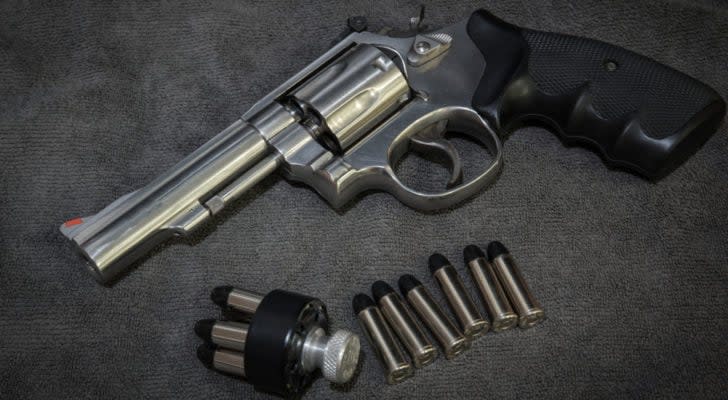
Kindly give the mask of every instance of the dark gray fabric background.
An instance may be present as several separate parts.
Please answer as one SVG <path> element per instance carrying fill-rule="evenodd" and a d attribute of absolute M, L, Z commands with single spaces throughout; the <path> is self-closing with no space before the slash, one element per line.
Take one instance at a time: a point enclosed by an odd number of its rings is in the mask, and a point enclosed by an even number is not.
<path fill-rule="evenodd" d="M 535 329 L 487 335 L 454 362 L 441 359 L 404 384 L 388 386 L 368 344 L 364 346 L 362 372 L 350 388 L 336 388 L 319 379 L 310 390 L 308 398 L 603 398 L 628 397 L 726 398 L 728 394 L 728 227 L 728 139 L 725 126 L 685 165 L 657 184 L 605 168 L 597 156 L 581 148 L 565 148 L 551 133 L 534 127 L 514 133 L 505 145 L 506 167 L 497 185 L 458 208 L 433 215 L 410 210 L 385 194 L 371 194 L 337 213 L 312 191 L 272 176 L 209 227 L 204 241 L 167 246 L 110 289 L 96 284 L 57 232 L 60 223 L 74 216 L 92 214 L 122 194 L 142 186 L 233 121 L 257 99 L 326 50 L 349 15 L 367 14 L 373 28 L 405 25 L 418 1 L 379 1 L 290 3 L 281 1 L 169 2 L 162 3 L 4 2 L 0 6 L 0 334 L 0 398 L 266 398 L 246 384 L 205 369 L 195 358 L 194 321 L 219 315 L 208 298 L 211 287 L 226 283 L 263 292 L 280 287 L 317 296 L 327 303 L 336 328 L 359 330 L 349 304 L 352 296 L 378 278 L 393 282 L 402 273 L 413 272 L 434 288 L 424 266 L 429 253 L 440 250 L 460 266 L 462 246 L 500 238 L 513 250 L 549 318 Z M 615 43 L 687 72 L 728 96 L 728 10 L 720 1 L 595 1 L 513 1 L 427 2 L 429 24 L 442 25 L 461 19 L 480 6 L 522 26 L 586 36 Z M 425 172 L 420 164 L 405 163 L 405 174 Z"/>

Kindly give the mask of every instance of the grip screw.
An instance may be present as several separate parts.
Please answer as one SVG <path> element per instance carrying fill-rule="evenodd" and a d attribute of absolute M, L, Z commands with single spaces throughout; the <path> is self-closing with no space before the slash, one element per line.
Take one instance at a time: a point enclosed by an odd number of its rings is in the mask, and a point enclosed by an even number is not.
<path fill-rule="evenodd" d="M 611 59 L 605 59 L 603 65 L 605 69 L 609 72 L 613 72 L 617 70 L 619 66 L 617 62 Z"/>
<path fill-rule="evenodd" d="M 415 45 L 415 49 L 418 54 L 423 54 L 427 52 L 431 47 L 430 43 L 429 43 L 425 41 L 420 41 Z"/>

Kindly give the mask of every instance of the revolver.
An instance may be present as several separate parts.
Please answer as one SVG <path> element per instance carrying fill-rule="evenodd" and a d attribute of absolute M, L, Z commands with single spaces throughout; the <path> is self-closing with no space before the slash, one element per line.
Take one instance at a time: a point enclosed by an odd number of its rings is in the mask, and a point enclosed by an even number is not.
<path fill-rule="evenodd" d="M 495 181 L 503 165 L 502 140 L 510 131 L 524 124 L 548 125 L 567 144 L 580 144 L 596 151 L 608 166 L 626 169 L 651 180 L 662 178 L 685 161 L 715 132 L 725 113 L 725 103 L 712 88 L 674 69 L 627 50 L 595 40 L 522 28 L 508 23 L 481 9 L 458 23 L 431 31 L 422 24 L 422 16 L 413 18 L 407 31 L 375 33 L 355 28 L 337 44 L 255 104 L 242 117 L 148 185 L 124 195 L 93 216 L 67 220 L 59 229 L 87 261 L 95 278 L 102 283 L 111 282 L 152 248 L 173 236 L 187 236 L 276 169 L 288 179 L 309 185 L 334 207 L 340 207 L 365 190 L 386 191 L 406 205 L 422 211 L 452 207 Z M 397 176 L 394 166 L 408 152 L 433 152 L 446 157 L 451 178 L 439 191 L 412 189 Z M 448 131 L 465 135 L 489 153 L 490 161 L 480 173 L 464 182 L 460 157 L 447 135 Z"/>

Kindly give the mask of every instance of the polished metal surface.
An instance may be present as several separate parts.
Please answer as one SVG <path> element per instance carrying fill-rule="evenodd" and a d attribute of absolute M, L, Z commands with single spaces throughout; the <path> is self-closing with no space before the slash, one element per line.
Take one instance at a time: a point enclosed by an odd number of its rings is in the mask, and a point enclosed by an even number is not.
<path fill-rule="evenodd" d="M 76 244 L 77 248 L 88 261 L 96 279 L 104 283 L 116 277 L 126 266 L 165 239 L 173 235 L 187 235 L 212 215 L 203 204 L 204 199 L 227 184 L 231 178 L 242 173 L 264 156 L 267 150 L 267 145 L 251 126 L 239 120 L 144 188 L 125 195 L 94 216 L 82 218 L 72 225 L 64 224 L 60 230 Z"/>
<path fill-rule="evenodd" d="M 485 59 L 466 33 L 466 20 L 417 37 L 395 38 L 369 32 L 353 33 L 255 104 L 243 117 L 145 187 L 123 196 L 93 216 L 69 220 L 60 227 L 62 232 L 85 258 L 98 281 L 107 284 L 155 246 L 173 235 L 186 236 L 232 201 L 273 171 L 279 168 L 288 179 L 307 183 L 334 207 L 341 207 L 362 192 L 372 190 L 386 191 L 413 208 L 428 210 L 452 206 L 477 193 L 496 179 L 502 167 L 501 142 L 494 130 L 471 106 L 471 100 L 485 69 Z M 435 151 L 450 149 L 444 135 L 449 131 L 462 133 L 481 143 L 491 155 L 491 164 L 469 181 L 461 182 L 456 176 L 439 192 L 425 192 L 407 187 L 394 173 L 394 164 L 415 146 Z M 446 151 L 452 165 L 460 165 L 457 152 Z M 412 50 L 418 55 L 414 61 L 407 59 Z"/>
<path fill-rule="evenodd" d="M 535 299 L 512 256 L 506 253 L 494 258 L 492 261 L 499 279 L 502 284 L 509 299 L 518 314 L 518 325 L 522 328 L 529 328 L 543 321 L 545 317 L 545 313 L 539 302 Z"/>
<path fill-rule="evenodd" d="M 513 328 L 518 324 L 518 317 L 511 307 L 502 286 L 498 280 L 493 266 L 483 257 L 479 257 L 468 262 L 468 267 L 470 271 L 471 275 L 479 290 L 481 297 L 491 319 L 491 327 L 494 332 L 498 332 Z"/>
<path fill-rule="evenodd" d="M 316 113 L 322 119 L 327 131 L 335 138 L 339 149 L 345 150 L 367 133 L 375 125 L 391 115 L 401 104 L 409 98 L 409 87 L 401 71 L 389 57 L 375 47 L 367 44 L 359 44 L 345 54 L 337 61 L 313 77 L 291 95 L 298 102 L 302 109 Z"/>
<path fill-rule="evenodd" d="M 415 37 L 412 48 L 407 55 L 408 63 L 412 66 L 418 67 L 428 62 L 448 50 L 452 41 L 452 37 L 445 33 L 437 33 L 435 34 L 419 34 Z"/>
<path fill-rule="evenodd" d="M 245 361 L 244 354 L 236 351 L 222 349 L 218 349 L 214 351 L 213 362 L 213 368 L 219 371 L 238 376 L 245 377 Z"/>
<path fill-rule="evenodd" d="M 322 327 L 311 331 L 305 339 L 301 351 L 300 360 L 303 370 L 309 372 L 320 369 L 324 378 L 331 382 L 340 384 L 348 382 L 353 376 L 359 359 L 360 349 L 360 342 L 358 336 L 349 331 L 343 330 L 336 331 L 333 335 L 328 336 Z"/>
<path fill-rule="evenodd" d="M 415 318 L 397 293 L 392 292 L 380 298 L 378 302 L 379 307 L 382 313 L 389 325 L 405 346 L 411 356 L 413 363 L 416 368 L 420 368 L 430 364 L 437 358 L 438 352 L 415 319 Z"/>
<path fill-rule="evenodd" d="M 446 298 L 449 305 L 456 317 L 463 331 L 463 334 L 470 340 L 484 335 L 490 327 L 489 323 L 481 314 L 476 307 L 466 289 L 462 280 L 456 270 L 452 265 L 445 265 L 435 271 L 434 276 Z"/>
<path fill-rule="evenodd" d="M 442 347 L 446 358 L 451 359 L 460 354 L 468 348 L 469 344 L 468 340 L 445 314 L 438 304 L 437 304 L 424 286 L 419 286 L 412 289 L 407 293 L 406 298 L 421 319 L 434 335 Z"/>
<path fill-rule="evenodd" d="M 494 130 L 471 106 L 471 100 L 484 71 L 485 65 L 482 55 L 469 38 L 466 31 L 465 21 L 432 33 L 448 34 L 452 39 L 449 49 L 418 68 L 406 63 L 406 55 L 413 45 L 414 37 L 396 38 L 365 32 L 352 34 L 310 65 L 256 104 L 249 113 L 253 114 L 303 81 L 318 68 L 356 44 L 368 43 L 402 61 L 396 63 L 403 69 L 413 96 L 391 116 L 375 127 L 341 155 L 329 153 L 319 142 L 301 137 L 281 145 L 273 144 L 284 157 L 283 172 L 288 179 L 304 182 L 312 187 L 334 207 L 341 207 L 363 191 L 372 190 L 386 191 L 413 208 L 428 210 L 451 206 L 475 194 L 496 179 L 502 167 L 501 142 Z M 449 131 L 462 133 L 481 143 L 490 152 L 492 163 L 471 180 L 436 192 L 425 192 L 411 188 L 402 183 L 396 175 L 393 167 L 401 157 L 410 151 L 413 139 L 418 139 L 422 131 L 430 131 L 429 139 L 435 143 Z M 295 143 L 296 151 L 289 151 Z"/>
<path fill-rule="evenodd" d="M 414 371 L 411 365 L 407 360 L 389 327 L 384 320 L 380 311 L 377 307 L 371 306 L 360 311 L 357 315 L 361 326 L 378 356 L 385 370 L 387 383 L 392 384 L 401 382 L 413 375 Z"/>
<path fill-rule="evenodd" d="M 244 352 L 249 326 L 249 324 L 230 321 L 218 321 L 212 326 L 211 337 L 212 343 L 225 348 Z"/>
<path fill-rule="evenodd" d="M 280 164 L 282 158 L 277 154 L 271 154 L 251 168 L 238 178 L 231 183 L 218 193 L 205 202 L 205 207 L 207 207 L 213 215 L 216 214 L 229 204 L 238 198 L 243 194 L 277 169 Z"/>
<path fill-rule="evenodd" d="M 256 311 L 258 306 L 263 299 L 264 295 L 241 289 L 235 288 L 229 293 L 227 301 L 227 305 L 236 310 L 252 316 Z"/>

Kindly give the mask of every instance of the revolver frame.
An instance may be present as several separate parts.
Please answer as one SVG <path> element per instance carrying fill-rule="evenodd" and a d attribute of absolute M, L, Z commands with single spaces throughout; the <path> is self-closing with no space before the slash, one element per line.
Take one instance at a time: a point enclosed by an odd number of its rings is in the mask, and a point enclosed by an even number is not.
<path fill-rule="evenodd" d="M 161 242 L 174 235 L 186 236 L 263 178 L 280 167 L 286 178 L 308 184 L 334 207 L 340 207 L 362 192 L 371 189 L 389 192 L 402 202 L 416 209 L 429 210 L 451 206 L 467 198 L 495 180 L 502 167 L 501 145 L 498 135 L 469 104 L 486 66 L 482 54 L 467 36 L 465 21 L 433 32 L 402 38 L 389 37 L 368 32 L 353 33 L 258 102 L 240 119 L 148 185 L 117 200 L 94 216 L 69 220 L 60 229 L 87 260 L 95 277 L 103 283 L 113 280 L 132 263 Z M 439 193 L 428 193 L 409 188 L 398 179 L 393 168 L 399 158 L 413 148 L 445 153 L 451 160 L 453 178 L 447 188 Z M 463 133 L 482 143 L 492 154 L 492 163 L 471 181 L 459 183 L 462 174 L 457 152 L 442 136 L 449 131 Z"/>

